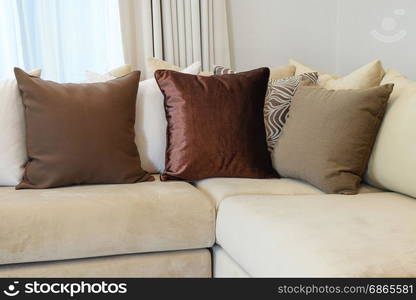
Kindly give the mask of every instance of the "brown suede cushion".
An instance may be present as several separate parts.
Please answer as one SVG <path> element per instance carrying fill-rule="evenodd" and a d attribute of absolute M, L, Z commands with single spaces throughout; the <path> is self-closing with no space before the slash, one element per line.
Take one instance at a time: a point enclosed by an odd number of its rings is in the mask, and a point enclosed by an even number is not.
<path fill-rule="evenodd" d="M 181 179 L 191 181 L 211 177 L 239 177 L 262 178 L 277 176 L 272 167 L 270 155 L 267 150 L 267 146 L 263 116 L 264 99 L 269 75 L 269 68 L 260 68 L 252 71 L 231 75 L 205 77 L 180 73 L 173 71 L 161 70 L 155 71 L 155 77 L 165 97 L 165 107 L 168 126 L 167 133 L 167 144 L 165 170 L 161 176 L 162 180 L 175 179 Z"/>
<path fill-rule="evenodd" d="M 382 120 L 393 85 L 389 84 L 374 88 L 355 90 L 328 90 L 323 88 L 305 87 L 300 87 L 293 98 L 287 122 L 272 154 L 274 166 L 281 176 L 302 179 L 314 185 L 328 193 L 356 194 L 365 171 L 372 148 Z"/>
<path fill-rule="evenodd" d="M 116 183 L 130 183 L 147 180 L 149 176 L 141 169 L 138 151 L 134 141 L 135 106 L 140 72 L 133 72 L 123 77 L 103 83 L 83 84 L 61 84 L 32 77 L 16 67 L 15 74 L 24 104 L 27 132 L 27 147 L 29 160 L 26 165 L 23 181 L 15 188 L 45 188 L 81 184 Z"/>

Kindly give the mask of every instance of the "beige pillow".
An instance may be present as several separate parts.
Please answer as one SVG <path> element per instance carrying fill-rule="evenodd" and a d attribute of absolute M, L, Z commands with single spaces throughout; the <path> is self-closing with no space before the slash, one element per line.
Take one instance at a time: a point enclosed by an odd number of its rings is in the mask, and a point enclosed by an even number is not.
<path fill-rule="evenodd" d="M 109 71 L 108 74 L 116 78 L 119 77 L 121 77 L 128 74 L 128 73 L 132 72 L 132 68 L 130 64 L 126 64 L 116 68 Z"/>
<path fill-rule="evenodd" d="M 149 71 L 152 76 L 156 70 L 162 69 L 176 71 L 183 71 L 184 69 L 180 67 L 160 59 L 153 57 L 151 57 L 147 59 L 147 64 Z M 214 74 L 211 72 L 199 72 L 198 75 L 205 76 L 211 76 Z"/>
<path fill-rule="evenodd" d="M 336 90 L 341 89 L 357 89 L 374 87 L 379 85 L 385 73 L 385 72 L 380 61 L 378 60 L 373 61 L 361 67 L 347 75 L 343 77 L 338 77 L 324 72 L 318 71 L 308 67 L 297 61 L 290 59 L 289 64 L 296 67 L 296 75 L 304 73 L 315 72 L 319 72 L 319 85 L 327 89 L 332 89 Z"/>
<path fill-rule="evenodd" d="M 131 65 L 127 64 L 121 66 L 111 70 L 109 72 L 102 74 L 92 71 L 87 70 L 85 73 L 86 79 L 81 83 L 93 83 L 106 81 L 110 80 L 127 75 L 128 74 L 132 71 Z"/>
<path fill-rule="evenodd" d="M 272 80 L 276 80 L 285 79 L 291 77 L 295 75 L 295 70 L 296 70 L 295 66 L 291 65 L 286 65 L 288 66 L 278 67 L 270 70 L 270 75 L 269 79 Z M 225 67 L 216 65 L 214 65 L 214 70 L 213 74 L 216 75 L 233 74 L 236 72 L 229 68 Z"/>
<path fill-rule="evenodd" d="M 214 75 L 213 72 L 201 72 L 197 75 L 206 76 L 210 76 Z"/>
<path fill-rule="evenodd" d="M 313 68 L 311 68 L 307 66 L 300 62 L 293 59 L 289 59 L 289 66 L 291 66 L 295 67 L 295 75 L 299 75 L 305 73 L 318 72 L 319 75 L 328 75 L 332 78 L 339 78 L 335 75 L 333 75 L 325 72 L 319 71 Z"/>
<path fill-rule="evenodd" d="M 181 71 L 181 69 L 180 67 L 160 59 L 153 57 L 151 57 L 147 59 L 147 65 L 150 73 L 153 74 L 156 70 L 163 69 L 177 71 Z"/>
<path fill-rule="evenodd" d="M 365 179 L 369 183 L 376 186 L 416 197 L 416 100 L 416 81 L 407 78 L 399 72 L 395 70 L 388 70 L 381 84 L 394 83 L 394 88 L 389 101 L 385 117 L 380 129 L 369 163 Z"/>
<path fill-rule="evenodd" d="M 290 177 L 304 180 L 328 193 L 356 194 L 368 161 L 393 85 L 389 84 L 374 88 L 354 90 L 328 90 L 323 88 L 307 87 L 299 87 L 293 99 L 289 113 L 290 115 L 276 144 L 272 156 L 274 167 L 282 177 Z"/>
<path fill-rule="evenodd" d="M 270 79 L 273 80 L 282 79 L 294 76 L 295 75 L 296 67 L 292 65 L 288 65 L 286 66 L 278 67 L 271 69 L 270 70 Z M 307 73 L 309 72 L 304 72 Z"/>

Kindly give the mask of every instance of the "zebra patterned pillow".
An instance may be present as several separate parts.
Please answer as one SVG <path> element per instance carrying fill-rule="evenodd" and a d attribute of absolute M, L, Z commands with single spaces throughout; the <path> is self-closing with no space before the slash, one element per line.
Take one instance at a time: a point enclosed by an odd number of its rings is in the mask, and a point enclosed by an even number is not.
<path fill-rule="evenodd" d="M 306 73 L 282 79 L 269 80 L 268 87 L 266 94 L 264 110 L 264 118 L 267 138 L 268 150 L 272 153 L 273 148 L 281 134 L 283 127 L 285 124 L 287 119 L 291 101 L 296 91 L 300 85 L 316 85 L 318 80 L 318 75 L 317 71 L 312 73 Z M 228 68 L 220 66 L 214 66 L 214 75 L 234 74 L 235 72 Z"/>

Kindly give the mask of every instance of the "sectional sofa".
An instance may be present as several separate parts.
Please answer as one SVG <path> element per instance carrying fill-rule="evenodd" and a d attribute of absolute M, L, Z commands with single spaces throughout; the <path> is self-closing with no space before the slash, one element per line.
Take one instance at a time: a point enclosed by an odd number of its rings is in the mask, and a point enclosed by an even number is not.
<path fill-rule="evenodd" d="M 375 145 L 364 181 L 357 195 L 326 194 L 317 188 L 303 181 L 287 178 L 276 179 L 210 178 L 190 183 L 182 181 L 160 182 L 158 174 L 154 174 L 155 181 L 117 185 L 92 185 L 15 191 L 14 187 L 0 187 L 0 277 L 392 277 L 416 277 L 416 178 L 414 174 L 416 167 L 416 83 L 406 78 L 397 71 L 391 70 L 384 77 L 383 82 L 395 84 L 387 112 Z"/>

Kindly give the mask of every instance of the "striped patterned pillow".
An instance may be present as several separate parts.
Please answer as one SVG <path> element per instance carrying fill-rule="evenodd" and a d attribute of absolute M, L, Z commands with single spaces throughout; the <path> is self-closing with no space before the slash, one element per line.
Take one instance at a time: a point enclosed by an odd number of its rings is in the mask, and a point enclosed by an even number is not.
<path fill-rule="evenodd" d="M 300 85 L 316 85 L 318 80 L 318 75 L 317 71 L 312 73 L 306 73 L 282 79 L 269 80 L 268 87 L 266 94 L 264 110 L 264 116 L 268 148 L 271 153 L 274 147 L 274 146 L 281 135 L 283 127 L 285 124 L 287 119 L 291 101 L 296 91 Z M 214 66 L 214 75 L 234 74 L 235 72 L 228 68 L 220 66 Z"/>

